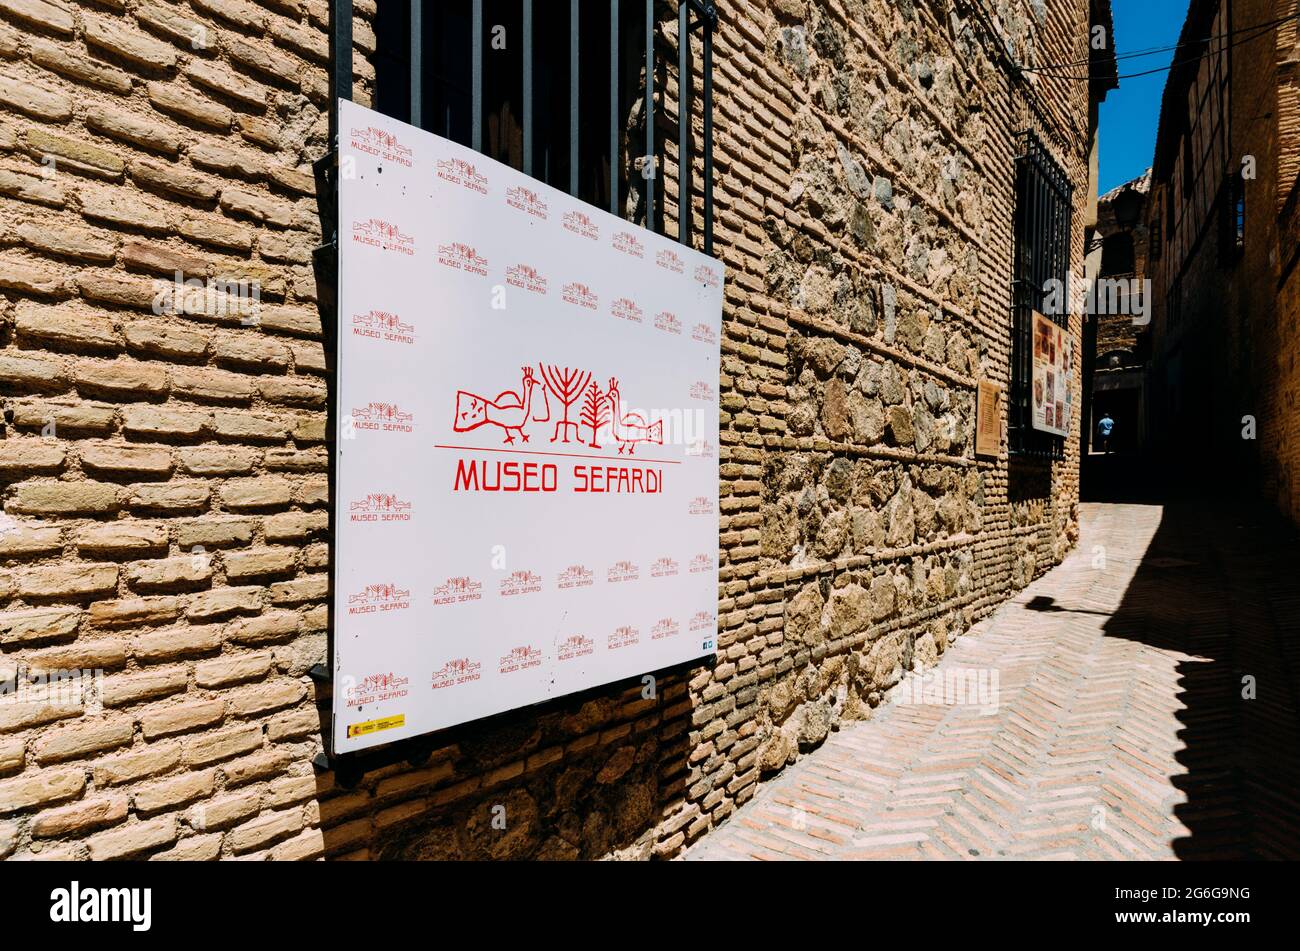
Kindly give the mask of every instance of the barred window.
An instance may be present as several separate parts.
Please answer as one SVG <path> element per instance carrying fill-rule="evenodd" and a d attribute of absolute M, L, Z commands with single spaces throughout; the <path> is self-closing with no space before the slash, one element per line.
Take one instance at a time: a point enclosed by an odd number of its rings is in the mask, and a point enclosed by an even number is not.
<path fill-rule="evenodd" d="M 1225 265 L 1230 266 L 1240 260 L 1245 248 L 1246 199 L 1244 177 L 1239 171 L 1226 176 L 1221 194 L 1220 241 L 1220 260 Z"/>
<path fill-rule="evenodd" d="M 664 233 L 665 217 L 677 219 L 676 238 L 712 250 L 712 33 L 718 17 L 713 2 L 682 0 L 675 13 L 652 0 L 577 0 L 386 0 L 378 5 L 375 109 L 460 143 L 612 213 Z M 700 228 L 692 242 L 695 217 Z M 695 214 L 680 214 L 683 204 Z"/>
<path fill-rule="evenodd" d="M 1028 131 L 1020 136 L 1020 147 L 1016 162 L 1015 244 L 1012 287 L 1013 317 L 1013 340 L 1008 429 L 1009 449 L 1011 453 L 1063 459 L 1065 438 L 1033 428 L 1032 422 L 1032 330 L 1034 310 L 1068 329 L 1069 299 L 1068 271 L 1070 252 L 1072 187 L 1065 173 L 1036 135 Z"/>
<path fill-rule="evenodd" d="M 1148 253 L 1151 260 L 1159 260 L 1163 252 L 1164 236 L 1163 223 L 1164 223 L 1162 203 L 1164 199 L 1163 191 L 1153 191 L 1152 208 L 1148 221 L 1149 231 L 1149 244 Z"/>

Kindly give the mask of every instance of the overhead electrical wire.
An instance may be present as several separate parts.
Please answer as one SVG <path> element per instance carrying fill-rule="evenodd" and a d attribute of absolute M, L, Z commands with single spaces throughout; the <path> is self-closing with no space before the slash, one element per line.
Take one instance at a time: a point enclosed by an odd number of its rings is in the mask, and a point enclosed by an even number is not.
<path fill-rule="evenodd" d="M 1215 47 L 1213 51 L 1217 52 L 1245 44 L 1266 34 L 1280 23 L 1296 19 L 1298 16 L 1290 16 L 1228 34 L 1219 34 L 1218 39 L 1238 33 L 1250 33 L 1250 35 L 1231 43 Z M 1090 75 L 1081 76 L 1050 71 L 1065 68 L 1071 64 L 1053 64 L 1048 66 L 1034 67 L 1018 67 L 1021 72 L 1028 73 L 1041 74 L 1046 78 L 1082 81 L 1092 81 L 1098 77 Z M 1202 58 L 1204 52 L 1181 58 L 1174 58 L 1168 65 L 1138 72 L 1118 75 L 1117 80 L 1130 79 L 1165 72 L 1185 63 L 1194 62 Z M 1175 49 L 1192 44 L 1179 44 Z"/>
<path fill-rule="evenodd" d="M 1300 14 L 1293 14 L 1253 26 L 1212 35 L 1172 45 L 1116 54 L 1111 57 L 1117 61 L 1154 55 L 1165 52 L 1175 51 L 1184 46 L 1206 44 L 1242 33 L 1249 32 L 1253 34 L 1263 31 L 1290 21 L 1300 19 Z M 1094 60 L 1088 59 L 1056 64 L 1049 64 L 1032 67 L 1020 67 L 1022 72 L 1041 72 L 1090 65 Z"/>
<path fill-rule="evenodd" d="M 1168 46 L 1112 55 L 1112 60 L 1130 59 L 1178 50 L 1184 47 L 1211 43 L 1244 33 L 1251 35 L 1225 46 L 1215 44 L 1213 52 L 1232 48 L 1255 39 L 1282 24 L 1292 21 L 1300 21 L 1300 12 L 1259 24 Z M 1023 80 L 1029 74 L 1040 74 L 1045 78 L 1055 78 L 1091 83 L 1102 77 L 1061 74 L 1054 71 L 1081 66 L 1092 66 L 1093 58 L 1070 63 L 1048 64 L 1036 67 L 1020 66 L 1010 55 L 1004 43 L 998 42 L 989 51 L 995 59 L 1000 59 L 1013 76 L 1018 76 Z M 967 0 L 975 18 L 987 33 L 993 36 L 1001 36 L 1003 31 L 996 25 L 999 20 L 984 8 L 984 0 Z M 1175 57 L 1167 66 L 1116 76 L 1118 81 L 1166 72 L 1182 64 L 1199 60 L 1204 53 L 1179 59 Z M 1041 112 L 1041 103 L 1034 107 Z"/>

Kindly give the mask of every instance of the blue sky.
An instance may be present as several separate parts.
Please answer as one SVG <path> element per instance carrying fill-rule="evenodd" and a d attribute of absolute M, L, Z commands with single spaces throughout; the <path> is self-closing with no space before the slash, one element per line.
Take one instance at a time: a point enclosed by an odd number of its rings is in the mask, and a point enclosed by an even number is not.
<path fill-rule="evenodd" d="M 1162 95 L 1167 74 L 1163 71 L 1151 75 L 1121 80 L 1119 88 L 1110 91 L 1100 110 L 1100 144 L 1099 189 L 1102 193 L 1141 175 L 1151 163 Z M 1120 55 L 1176 44 L 1188 7 L 1188 0 L 1112 0 L 1116 53 Z M 1173 50 L 1118 61 L 1120 76 L 1167 66 L 1172 61 Z"/>

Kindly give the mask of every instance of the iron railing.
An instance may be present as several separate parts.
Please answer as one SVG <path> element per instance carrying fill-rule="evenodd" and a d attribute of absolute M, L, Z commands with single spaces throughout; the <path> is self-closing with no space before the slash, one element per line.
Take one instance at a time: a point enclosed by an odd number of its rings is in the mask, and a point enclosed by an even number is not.
<path fill-rule="evenodd" d="M 606 202 L 608 212 L 627 218 L 616 174 L 626 101 L 621 94 L 620 71 L 625 45 L 619 27 L 639 4 L 644 17 L 642 138 L 641 173 L 638 177 L 639 205 L 633 217 L 652 230 L 664 233 L 662 179 L 665 146 L 657 132 L 665 111 L 667 77 L 657 89 L 655 28 L 657 21 L 654 0 L 568 0 L 569 23 L 567 112 L 568 142 L 568 193 L 580 198 L 582 114 L 597 114 L 583 98 L 584 53 L 604 39 L 584 32 L 582 12 L 608 2 L 608 147 L 610 184 Z M 691 244 L 693 199 L 699 194 L 702 206 L 702 251 L 713 254 L 713 120 L 712 97 L 713 32 L 718 22 L 717 6 L 709 0 L 680 0 L 678 5 L 677 80 L 677 241 Z M 520 113 L 523 145 L 519 170 L 533 176 L 538 130 L 548 117 L 539 113 L 535 92 L 535 26 L 539 6 L 536 0 L 519 0 L 522 16 Z M 409 115 L 411 124 L 430 129 L 428 73 L 431 5 L 425 0 L 409 0 Z M 468 146 L 484 152 L 484 74 L 485 0 L 468 0 L 470 56 L 468 102 L 470 117 Z M 331 0 L 333 63 L 331 73 L 331 99 L 353 97 L 352 0 Z M 697 34 L 701 61 L 698 101 L 702 126 L 697 143 L 692 120 L 696 103 L 694 57 Z M 564 0 L 550 0 L 548 14 Z M 337 130 L 331 126 L 331 141 L 337 147 Z M 700 156 L 698 186 L 694 158 Z M 656 90 L 662 95 L 655 105 Z"/>

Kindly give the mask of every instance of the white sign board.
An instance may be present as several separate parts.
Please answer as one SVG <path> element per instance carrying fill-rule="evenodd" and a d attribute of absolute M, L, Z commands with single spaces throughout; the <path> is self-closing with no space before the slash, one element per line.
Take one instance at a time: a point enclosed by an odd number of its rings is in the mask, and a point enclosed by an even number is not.
<path fill-rule="evenodd" d="M 345 101 L 339 103 L 340 148 L 333 673 L 333 750 L 340 753 L 406 738 L 715 653 L 718 595 L 718 398 L 723 268 L 717 261 L 598 209 L 450 141 Z"/>

